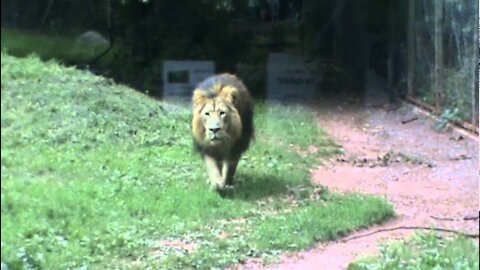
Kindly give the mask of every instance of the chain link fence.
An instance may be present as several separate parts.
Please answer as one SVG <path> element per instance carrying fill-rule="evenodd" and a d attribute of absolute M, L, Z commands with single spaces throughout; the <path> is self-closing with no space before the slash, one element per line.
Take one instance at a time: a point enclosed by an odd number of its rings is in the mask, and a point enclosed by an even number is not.
<path fill-rule="evenodd" d="M 408 89 L 406 95 L 407 99 L 423 106 L 439 114 L 443 118 L 460 124 L 478 133 L 478 116 L 479 112 L 478 101 L 478 65 L 479 43 L 478 30 L 478 9 L 478 0 L 409 0 L 407 31 L 407 71 Z"/>

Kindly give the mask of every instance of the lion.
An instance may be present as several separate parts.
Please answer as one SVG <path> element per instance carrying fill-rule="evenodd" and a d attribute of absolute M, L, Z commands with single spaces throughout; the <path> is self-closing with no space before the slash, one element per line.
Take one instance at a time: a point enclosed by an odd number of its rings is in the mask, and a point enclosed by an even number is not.
<path fill-rule="evenodd" d="M 228 187 L 232 187 L 234 183 L 234 178 L 237 166 L 242 154 L 249 148 L 249 145 L 254 136 L 253 111 L 253 102 L 249 92 L 241 80 L 234 75 L 226 73 L 210 77 L 201 82 L 193 92 L 192 101 L 193 108 L 192 129 L 195 147 L 204 159 L 208 175 L 211 188 L 221 191 Z"/>

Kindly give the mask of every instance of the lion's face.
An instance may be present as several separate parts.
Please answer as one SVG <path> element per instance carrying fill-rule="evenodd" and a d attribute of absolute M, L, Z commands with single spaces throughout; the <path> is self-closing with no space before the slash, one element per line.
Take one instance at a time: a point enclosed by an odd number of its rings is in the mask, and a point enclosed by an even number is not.
<path fill-rule="evenodd" d="M 205 142 L 207 142 L 211 145 L 215 145 L 227 142 L 231 139 L 228 133 L 229 125 L 231 122 L 231 110 L 223 100 L 217 98 L 213 100 L 208 101 L 205 105 L 200 111 L 202 121 L 204 128 L 205 138 Z"/>
<path fill-rule="evenodd" d="M 192 123 L 193 129 L 193 134 L 196 141 L 201 145 L 208 148 L 213 147 L 219 147 L 225 150 L 228 148 L 239 139 L 241 135 L 242 127 L 240 116 L 238 112 L 231 102 L 222 95 L 214 97 L 208 97 L 203 91 L 197 91 L 195 95 L 194 112 Z"/>

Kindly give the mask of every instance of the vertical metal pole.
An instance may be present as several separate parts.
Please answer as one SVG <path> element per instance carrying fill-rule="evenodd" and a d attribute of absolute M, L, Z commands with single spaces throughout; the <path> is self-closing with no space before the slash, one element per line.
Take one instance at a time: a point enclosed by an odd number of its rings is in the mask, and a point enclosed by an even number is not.
<path fill-rule="evenodd" d="M 435 58 L 434 81 L 435 105 L 435 109 L 437 113 L 440 113 L 444 104 L 443 103 L 444 90 L 443 87 L 443 26 L 442 22 L 443 16 L 443 0 L 434 2 L 434 11 L 435 25 L 434 45 L 435 49 L 434 52 Z"/>
<path fill-rule="evenodd" d="M 479 127 L 479 79 L 480 81 L 479 75 L 480 55 L 479 57 L 480 49 L 480 6 L 478 1 L 474 1 L 474 7 L 477 12 L 475 12 L 475 16 L 476 16 L 475 20 L 476 26 L 474 32 L 474 52 L 473 50 L 474 58 L 474 66 L 475 64 L 474 73 L 474 81 L 472 93 L 473 100 L 472 113 L 472 124 L 477 127 Z"/>
<path fill-rule="evenodd" d="M 414 97 L 414 84 L 415 50 L 414 42 L 415 34 L 415 0 L 408 0 L 408 19 L 407 26 L 408 24 L 407 32 L 408 30 L 407 37 L 408 46 L 407 57 L 407 96 Z"/>

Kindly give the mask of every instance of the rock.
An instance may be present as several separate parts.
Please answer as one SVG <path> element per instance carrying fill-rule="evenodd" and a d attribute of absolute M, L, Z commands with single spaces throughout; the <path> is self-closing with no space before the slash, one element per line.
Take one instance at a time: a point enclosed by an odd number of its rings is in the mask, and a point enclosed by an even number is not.
<path fill-rule="evenodd" d="M 110 43 L 104 36 L 97 32 L 92 30 L 84 33 L 78 36 L 75 40 L 74 46 L 74 50 L 82 52 L 89 55 L 95 55 L 109 47 Z"/>
<path fill-rule="evenodd" d="M 76 44 L 80 45 L 95 46 L 108 46 L 110 43 L 104 36 L 97 32 L 92 30 L 85 32 L 77 37 L 76 40 Z"/>

